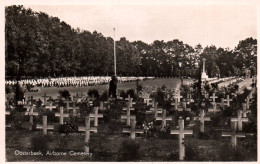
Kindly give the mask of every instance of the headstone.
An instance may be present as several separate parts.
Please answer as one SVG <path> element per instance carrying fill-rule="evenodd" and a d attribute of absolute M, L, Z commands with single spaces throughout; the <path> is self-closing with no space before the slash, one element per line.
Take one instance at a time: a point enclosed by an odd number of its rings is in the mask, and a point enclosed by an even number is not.
<path fill-rule="evenodd" d="M 99 108 L 98 107 L 94 107 L 94 113 L 90 113 L 89 117 L 92 118 L 94 118 L 94 126 L 98 126 L 98 118 L 103 118 L 103 114 L 99 114 L 98 111 Z"/>
<path fill-rule="evenodd" d="M 194 117 L 194 119 L 199 119 L 200 121 L 200 132 L 204 133 L 204 128 L 205 130 L 204 126 L 205 127 L 204 123 L 205 125 L 205 121 L 210 121 L 210 117 L 205 117 L 205 115 L 204 110 L 200 110 L 200 117 Z"/>
<path fill-rule="evenodd" d="M 123 133 L 130 133 L 130 137 L 131 139 L 135 139 L 136 137 L 136 133 L 141 133 L 141 134 L 145 131 L 142 129 L 135 129 L 136 123 L 136 121 L 134 117 L 132 120 L 131 118 L 131 128 L 123 128 Z"/>
<path fill-rule="evenodd" d="M 177 130 L 171 130 L 171 134 L 178 134 L 179 136 L 179 160 L 184 160 L 185 154 L 184 136 L 186 134 L 193 134 L 193 131 L 191 130 L 185 130 L 184 127 L 184 120 L 181 116 L 178 121 L 179 129 Z"/>
<path fill-rule="evenodd" d="M 247 122 L 250 120 L 247 118 L 242 117 L 242 110 L 238 110 L 237 113 L 238 116 L 237 117 L 233 117 L 231 118 L 231 122 L 237 122 L 238 127 L 238 131 L 242 131 L 242 128 L 243 122 Z"/>
<path fill-rule="evenodd" d="M 54 130 L 54 125 L 47 125 L 47 116 L 43 116 L 43 124 L 42 125 L 38 124 L 36 125 L 36 129 L 43 129 L 43 134 L 46 135 L 47 135 L 47 130 Z"/>
<path fill-rule="evenodd" d="M 61 124 L 65 123 L 63 122 L 64 118 L 65 117 L 69 117 L 69 114 L 67 113 L 63 113 L 63 107 L 60 107 L 60 113 L 55 113 L 55 116 L 60 118 L 60 119 L 59 123 Z"/>
<path fill-rule="evenodd" d="M 237 132 L 236 130 L 237 126 L 237 122 L 231 122 L 231 132 L 222 132 L 222 136 L 225 137 L 231 137 L 231 145 L 234 147 L 236 147 L 237 143 L 237 137 L 245 137 L 245 133 L 241 132 Z"/>

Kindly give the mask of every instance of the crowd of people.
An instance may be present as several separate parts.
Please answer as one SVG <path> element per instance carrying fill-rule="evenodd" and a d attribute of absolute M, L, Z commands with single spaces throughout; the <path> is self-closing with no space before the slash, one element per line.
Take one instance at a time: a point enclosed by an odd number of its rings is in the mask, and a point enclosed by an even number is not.
<path fill-rule="evenodd" d="M 87 86 L 103 84 L 107 84 L 110 82 L 111 78 L 110 76 L 90 76 L 86 77 L 67 77 L 53 78 L 33 79 L 27 79 L 19 80 L 18 82 L 22 85 L 30 85 L 34 87 L 54 87 L 52 86 L 61 87 L 65 87 L 72 86 L 83 87 Z M 118 83 L 127 82 L 139 80 L 152 79 L 155 77 L 117 77 Z M 16 85 L 18 81 L 14 80 L 6 80 L 5 83 L 6 85 L 11 86 Z"/>

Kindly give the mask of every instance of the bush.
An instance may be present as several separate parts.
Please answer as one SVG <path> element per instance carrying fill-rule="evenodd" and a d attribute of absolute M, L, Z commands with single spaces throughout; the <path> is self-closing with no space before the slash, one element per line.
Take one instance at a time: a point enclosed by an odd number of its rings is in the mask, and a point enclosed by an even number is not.
<path fill-rule="evenodd" d="M 10 86 L 6 85 L 5 86 L 5 94 L 13 93 L 12 92 L 12 88 Z"/>
<path fill-rule="evenodd" d="M 136 140 L 129 139 L 128 140 L 124 140 L 121 144 L 120 149 L 119 147 L 118 157 L 118 161 L 134 161 L 138 159 L 138 151 L 140 147 L 140 144 L 135 141 Z"/>
<path fill-rule="evenodd" d="M 70 99 L 70 94 L 68 90 L 62 90 L 64 91 L 59 91 L 59 93 L 62 97 L 63 98 L 68 99 L 66 100 Z"/>
<path fill-rule="evenodd" d="M 99 99 L 99 92 L 95 89 L 90 90 L 88 92 L 88 96 L 91 97 L 92 97 L 93 94 L 96 99 Z"/>
<path fill-rule="evenodd" d="M 47 135 L 39 134 L 35 136 L 31 139 L 31 143 L 33 151 L 40 151 L 44 154 L 49 150 L 50 144 L 51 143 L 53 139 L 49 136 Z"/>

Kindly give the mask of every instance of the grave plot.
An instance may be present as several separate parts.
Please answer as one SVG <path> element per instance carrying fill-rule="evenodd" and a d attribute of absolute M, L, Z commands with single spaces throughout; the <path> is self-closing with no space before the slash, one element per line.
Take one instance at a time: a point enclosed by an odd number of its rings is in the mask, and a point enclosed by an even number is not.
<path fill-rule="evenodd" d="M 144 94 L 139 94 L 134 90 L 123 91 L 117 98 L 109 98 L 106 94 L 96 95 L 92 91 L 88 93 L 78 93 L 70 95 L 62 94 L 56 94 L 60 96 L 54 97 L 47 93 L 42 95 L 40 99 L 32 97 L 22 105 L 12 108 L 11 105 L 6 105 L 6 161 L 130 161 L 232 161 L 236 160 L 243 161 L 255 161 L 257 156 L 256 145 L 256 89 L 244 90 L 242 94 L 235 91 L 232 85 L 227 88 L 214 88 L 208 89 L 206 84 L 204 89 L 201 93 L 187 86 L 180 86 L 180 89 L 163 87 L 144 89 Z M 20 152 L 39 152 L 43 155 L 27 156 L 15 155 L 16 149 Z"/>

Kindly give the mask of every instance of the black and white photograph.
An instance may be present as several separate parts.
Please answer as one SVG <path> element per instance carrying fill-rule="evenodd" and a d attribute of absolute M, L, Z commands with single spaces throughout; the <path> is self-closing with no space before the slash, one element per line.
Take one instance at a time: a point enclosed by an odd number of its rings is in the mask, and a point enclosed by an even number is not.
<path fill-rule="evenodd" d="M 3 162 L 184 162 L 246 162 L 257 163 L 259 151 L 257 129 L 258 123 L 257 118 L 257 49 L 259 6 L 256 1 L 236 3 L 218 3 L 214 1 L 183 2 L 177 1 L 120 1 L 87 2 L 73 1 L 23 1 L 6 1 L 0 6 L 4 14 L 3 18 L 2 59 L 2 96 L 1 101 L 5 110 L 2 135 L 4 139 L 2 145 L 6 154 L 1 154 Z"/>

